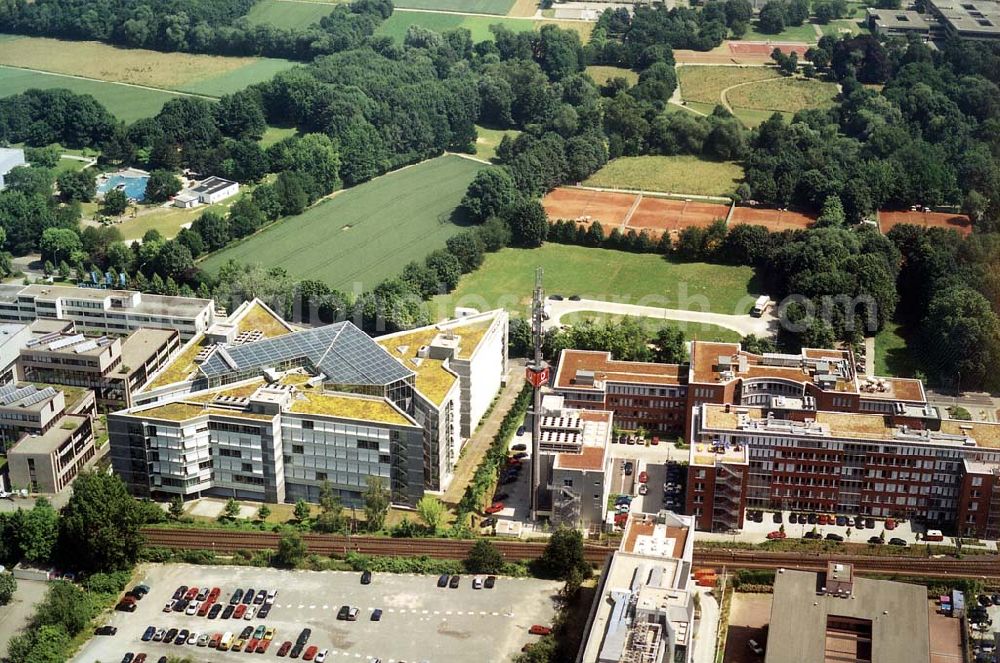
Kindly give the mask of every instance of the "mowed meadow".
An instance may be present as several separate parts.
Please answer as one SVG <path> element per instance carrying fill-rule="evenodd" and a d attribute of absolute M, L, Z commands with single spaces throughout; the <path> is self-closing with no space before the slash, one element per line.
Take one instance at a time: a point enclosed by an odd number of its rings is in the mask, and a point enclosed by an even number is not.
<path fill-rule="evenodd" d="M 389 173 L 371 181 L 340 192 L 299 215 L 281 220 L 242 242 L 233 245 L 205 259 L 199 266 L 212 273 L 231 258 L 243 263 L 285 268 L 293 277 L 323 280 L 333 287 L 348 289 L 359 283 L 361 289 L 370 289 L 386 278 L 397 275 L 408 262 L 422 259 L 429 253 L 444 246 L 447 239 L 463 229 L 463 220 L 458 210 L 459 204 L 475 174 L 488 166 L 459 156 L 447 155 Z"/>

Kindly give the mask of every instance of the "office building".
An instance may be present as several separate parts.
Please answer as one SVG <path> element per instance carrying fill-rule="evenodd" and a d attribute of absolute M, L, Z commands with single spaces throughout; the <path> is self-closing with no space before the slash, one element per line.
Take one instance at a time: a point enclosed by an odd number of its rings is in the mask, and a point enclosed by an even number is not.
<path fill-rule="evenodd" d="M 450 481 L 462 444 L 462 421 L 475 428 L 499 387 L 506 367 L 507 313 L 497 310 L 373 340 L 349 322 L 296 331 L 262 303 L 254 299 L 189 342 L 134 395 L 136 406 L 109 416 L 113 466 L 137 495 L 219 495 L 273 501 L 318 500 L 320 488 L 327 480 L 345 503 L 359 505 L 369 476 L 382 476 L 395 504 L 414 505 L 426 490 L 443 491 Z"/>
<path fill-rule="evenodd" d="M 208 205 L 216 203 L 235 195 L 239 190 L 239 185 L 237 182 L 224 179 L 216 176 L 212 176 L 200 182 L 190 190 L 190 194 L 195 195 L 200 203 Z"/>
<path fill-rule="evenodd" d="M 692 519 L 666 511 L 655 514 L 631 514 L 625 528 L 623 539 L 603 572 L 585 628 L 583 641 L 575 663 L 688 663 L 692 660 L 694 631 L 694 584 L 691 578 L 694 535 Z"/>
<path fill-rule="evenodd" d="M 866 22 L 868 26 L 875 34 L 887 36 L 897 36 L 911 34 L 915 34 L 926 40 L 930 38 L 933 25 L 936 31 L 940 25 L 932 18 L 913 10 L 897 9 L 883 9 L 868 7 L 866 11 Z"/>
<path fill-rule="evenodd" d="M 613 427 L 613 415 L 610 411 L 582 410 L 565 407 L 562 396 L 548 395 L 543 398 L 540 426 L 540 474 L 542 478 L 539 497 L 539 515 L 550 519 L 553 525 L 602 531 L 607 517 L 607 506 L 612 476 L 611 467 L 612 459 L 609 448 Z"/>
<path fill-rule="evenodd" d="M 179 333 L 171 329 L 141 328 L 124 338 L 83 334 L 70 331 L 52 332 L 30 338 L 20 350 L 18 362 L 19 376 L 22 380 L 88 388 L 94 391 L 99 409 L 105 411 L 121 409 L 132 406 L 132 394 L 147 381 L 148 376 L 160 368 L 180 346 Z"/>
<path fill-rule="evenodd" d="M 0 385 L 0 453 L 10 447 L 25 434 L 39 435 L 45 433 L 58 424 L 62 416 L 66 414 L 94 417 L 96 413 L 94 394 L 88 390 L 77 388 L 55 388 L 50 385 L 12 382 Z"/>
<path fill-rule="evenodd" d="M 944 28 L 939 31 L 941 37 L 948 36 L 978 40 L 993 40 L 1000 39 L 1000 2 L 993 0 L 927 0 L 926 7 L 929 19 L 938 23 Z"/>
<path fill-rule="evenodd" d="M 21 348 L 32 339 L 32 330 L 28 325 L 11 323 L 0 323 L 0 384 L 5 384 L 17 378 L 16 366 Z"/>
<path fill-rule="evenodd" d="M 26 323 L 41 319 L 50 319 L 72 321 L 80 331 L 122 335 L 143 328 L 176 329 L 183 341 L 205 331 L 215 320 L 214 301 L 207 299 L 153 295 L 136 291 L 32 284 L 26 285 L 0 285 L 0 321 Z"/>
<path fill-rule="evenodd" d="M 86 466 L 96 458 L 96 451 L 91 417 L 87 415 L 75 415 L 63 414 L 57 418 L 56 423 L 43 432 L 25 434 L 6 452 L 9 478 L 12 488 L 25 489 L 32 493 L 54 494 L 66 488 Z"/>
<path fill-rule="evenodd" d="M 825 573 L 819 573 L 784 569 L 776 573 L 764 663 L 790 663 L 847 661 L 889 663 L 930 663 L 930 651 L 927 588 L 920 585 L 855 577 L 852 564 L 829 562 Z"/>

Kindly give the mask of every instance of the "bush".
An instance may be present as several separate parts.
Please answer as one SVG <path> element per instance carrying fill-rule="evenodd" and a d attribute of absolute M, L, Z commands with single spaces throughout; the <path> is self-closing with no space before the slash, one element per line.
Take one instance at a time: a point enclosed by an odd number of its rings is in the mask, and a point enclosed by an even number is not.
<path fill-rule="evenodd" d="M 435 559 L 424 556 L 416 557 L 393 557 L 371 556 L 350 552 L 346 556 L 346 563 L 355 571 L 364 571 L 392 573 L 446 574 L 461 574 L 464 570 L 463 561 Z"/>
<path fill-rule="evenodd" d="M 118 594 L 123 590 L 131 578 L 131 573 L 127 571 L 120 571 L 111 573 L 96 573 L 89 576 L 82 582 L 86 590 L 94 593 L 109 594 Z"/>

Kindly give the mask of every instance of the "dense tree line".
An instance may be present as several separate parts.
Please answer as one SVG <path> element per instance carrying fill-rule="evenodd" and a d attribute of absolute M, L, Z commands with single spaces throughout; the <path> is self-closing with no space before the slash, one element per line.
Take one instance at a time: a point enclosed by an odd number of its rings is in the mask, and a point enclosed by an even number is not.
<path fill-rule="evenodd" d="M 317 56 L 359 47 L 392 12 L 391 0 L 357 0 L 349 5 L 338 5 L 318 22 L 301 29 L 252 24 L 244 17 L 256 0 L 141 0 L 136 2 L 128 0 L 39 0 L 32 2 L 13 0 L 0 4 L 0 31 L 62 38 L 96 40 L 136 48 L 228 55 L 259 55 L 309 61 Z"/>

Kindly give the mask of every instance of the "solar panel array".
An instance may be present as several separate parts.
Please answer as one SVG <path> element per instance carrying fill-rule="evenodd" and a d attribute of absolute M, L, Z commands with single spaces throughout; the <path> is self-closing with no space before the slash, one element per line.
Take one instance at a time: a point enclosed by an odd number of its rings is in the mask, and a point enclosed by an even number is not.
<path fill-rule="evenodd" d="M 0 386 L 0 405 L 6 406 L 17 405 L 25 407 L 41 402 L 54 396 L 58 393 L 53 387 L 47 387 L 40 389 L 33 385 L 18 386 L 15 382 L 10 382 Z"/>
<path fill-rule="evenodd" d="M 222 348 L 199 366 L 207 378 L 220 377 L 235 371 L 240 372 L 263 368 L 301 359 L 307 360 L 318 370 L 324 373 L 330 382 L 358 385 L 384 385 L 407 377 L 413 374 L 390 355 L 369 336 L 349 322 L 343 322 L 240 345 Z"/>

